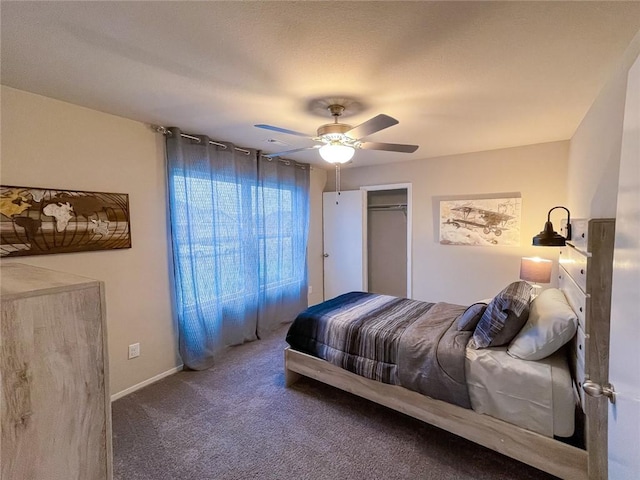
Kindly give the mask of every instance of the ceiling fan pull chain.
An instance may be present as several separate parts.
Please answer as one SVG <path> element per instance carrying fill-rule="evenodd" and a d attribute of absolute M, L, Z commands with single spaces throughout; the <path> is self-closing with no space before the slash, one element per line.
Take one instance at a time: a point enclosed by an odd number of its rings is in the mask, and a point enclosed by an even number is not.
<path fill-rule="evenodd" d="M 340 186 L 340 165 L 336 163 L 335 167 L 336 171 L 336 205 L 339 204 Z"/>

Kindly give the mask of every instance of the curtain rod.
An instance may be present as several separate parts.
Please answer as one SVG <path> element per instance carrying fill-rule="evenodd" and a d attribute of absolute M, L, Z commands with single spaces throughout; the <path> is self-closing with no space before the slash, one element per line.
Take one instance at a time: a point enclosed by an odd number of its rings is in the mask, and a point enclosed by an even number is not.
<path fill-rule="evenodd" d="M 277 158 L 277 160 L 287 165 L 293 164 L 303 169 L 308 167 L 311 171 L 313 169 L 310 165 L 304 164 L 299 163 L 294 161 L 285 159 Z M 172 132 L 163 126 L 155 125 L 151 125 L 152 129 L 157 132 L 167 136 L 172 136 Z M 199 137 L 183 133 L 181 133 L 180 136 L 186 138 L 198 141 L 202 140 Z M 225 149 L 228 148 L 227 145 L 211 140 L 209 140 L 209 144 L 215 145 L 221 147 Z M 245 154 L 245 155 L 249 155 L 251 151 L 237 147 L 234 147 L 235 150 Z M 274 159 L 265 155 L 260 154 L 261 157 L 266 159 L 271 162 Z"/>
<path fill-rule="evenodd" d="M 151 125 L 151 128 L 157 132 L 167 136 L 172 136 L 172 132 L 165 127 L 161 126 Z M 180 136 L 184 138 L 193 139 L 191 140 L 201 141 L 201 138 L 189 134 L 181 133 Z M 215 145 L 226 149 L 227 145 L 217 142 L 209 140 L 209 144 Z M 235 150 L 245 154 L 245 155 L 249 155 L 251 152 L 248 150 L 237 147 L 234 147 Z"/>

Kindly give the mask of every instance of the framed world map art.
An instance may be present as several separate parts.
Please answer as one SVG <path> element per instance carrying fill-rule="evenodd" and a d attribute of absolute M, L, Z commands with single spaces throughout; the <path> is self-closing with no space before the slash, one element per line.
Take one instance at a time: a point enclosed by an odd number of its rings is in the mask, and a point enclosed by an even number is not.
<path fill-rule="evenodd" d="M 39 188 L 7 186 L 0 186 L 0 257 L 7 257 L 131 248 L 128 194 L 62 190 Z"/>

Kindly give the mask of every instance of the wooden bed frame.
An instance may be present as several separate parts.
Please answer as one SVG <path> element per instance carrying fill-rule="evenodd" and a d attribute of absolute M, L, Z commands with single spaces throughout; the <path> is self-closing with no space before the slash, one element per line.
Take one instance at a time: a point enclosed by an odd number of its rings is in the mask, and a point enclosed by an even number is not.
<path fill-rule="evenodd" d="M 313 356 L 287 348 L 284 353 L 286 385 L 290 386 L 303 375 L 372 401 L 440 428 L 556 476 L 568 480 L 607 480 L 606 419 L 607 411 L 606 400 L 581 396 L 582 401 L 586 403 L 585 432 L 587 450 L 541 435 L 492 417 L 422 395 L 399 386 L 386 384 L 362 377 Z M 575 221 L 579 226 L 573 233 L 582 240 L 568 247 L 584 253 L 586 263 L 580 266 L 585 276 L 587 267 L 594 273 L 590 277 L 597 280 L 599 286 L 588 292 L 585 308 L 578 311 L 590 318 L 591 327 L 587 331 L 585 347 L 586 352 L 585 375 L 594 377 L 597 368 L 601 371 L 608 370 L 608 334 L 614 225 L 612 219 Z M 559 270 L 560 277 L 570 272 L 562 266 Z M 585 378 L 574 380 L 579 388 Z"/>
<path fill-rule="evenodd" d="M 287 348 L 285 352 L 285 365 L 286 385 L 290 386 L 303 375 L 362 397 L 433 425 L 564 479 L 583 480 L 587 477 L 587 455 L 586 451 L 485 415 L 451 404 L 431 398 L 396 385 L 385 384 L 359 376 L 316 357 Z"/>

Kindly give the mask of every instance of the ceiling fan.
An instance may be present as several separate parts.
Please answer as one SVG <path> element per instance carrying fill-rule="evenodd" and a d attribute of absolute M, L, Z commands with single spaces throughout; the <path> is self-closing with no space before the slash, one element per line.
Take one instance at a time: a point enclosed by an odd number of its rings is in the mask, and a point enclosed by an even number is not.
<path fill-rule="evenodd" d="M 365 137 L 399 123 L 397 120 L 387 115 L 381 114 L 374 117 L 355 127 L 350 125 L 338 122 L 339 117 L 344 113 L 345 107 L 339 104 L 331 104 L 327 108 L 334 118 L 334 122 L 320 126 L 315 137 L 299 132 L 264 124 L 254 125 L 256 127 L 273 131 L 308 138 L 320 144 L 272 154 L 264 155 L 266 157 L 279 157 L 304 150 L 319 149 L 320 156 L 328 162 L 336 165 L 348 162 L 353 156 L 356 149 L 362 149 L 409 153 L 413 153 L 418 149 L 418 145 L 397 144 L 363 141 Z"/>

